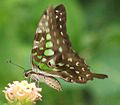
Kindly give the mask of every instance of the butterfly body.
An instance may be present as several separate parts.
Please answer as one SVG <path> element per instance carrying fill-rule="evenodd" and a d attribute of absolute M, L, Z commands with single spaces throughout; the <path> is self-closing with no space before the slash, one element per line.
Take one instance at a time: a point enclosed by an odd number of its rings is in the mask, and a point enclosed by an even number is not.
<path fill-rule="evenodd" d="M 58 90 L 61 90 L 61 87 L 59 81 L 58 81 L 53 77 L 58 77 L 63 79 L 68 82 L 85 83 L 89 80 L 91 80 L 95 77 L 96 78 L 105 78 L 108 76 L 103 74 L 98 74 L 90 72 L 88 65 L 85 63 L 84 59 L 79 56 L 72 48 L 71 43 L 68 36 L 66 26 L 66 11 L 64 5 L 60 4 L 62 5 L 57 6 L 56 8 L 50 7 L 44 12 L 41 18 L 37 28 L 34 40 L 32 52 L 32 71 L 26 72 L 30 78 L 31 77 L 32 77 L 38 80 L 43 79 L 45 83 L 54 88 Z"/>

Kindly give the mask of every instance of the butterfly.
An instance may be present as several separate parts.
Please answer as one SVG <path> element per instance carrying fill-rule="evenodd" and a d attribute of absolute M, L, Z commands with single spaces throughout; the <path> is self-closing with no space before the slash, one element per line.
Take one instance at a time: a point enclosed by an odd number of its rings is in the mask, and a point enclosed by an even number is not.
<path fill-rule="evenodd" d="M 69 38 L 67 33 L 66 22 L 66 12 L 65 8 L 63 4 L 61 4 L 54 8 L 52 6 L 47 9 L 43 14 L 40 19 L 40 21 L 36 30 L 35 36 L 34 39 L 31 57 L 32 59 L 32 70 L 26 71 L 25 74 L 26 77 L 30 77 L 33 80 L 46 83 L 46 84 L 55 89 L 59 91 L 62 90 L 61 84 L 59 82 L 56 78 L 56 77 L 61 78 L 66 81 L 68 82 L 75 83 L 85 83 L 89 80 L 93 80 L 93 78 L 98 78 L 103 79 L 108 77 L 107 75 L 103 74 L 92 73 L 89 68 L 89 66 L 85 63 L 84 59 L 79 56 L 73 49 Z"/>

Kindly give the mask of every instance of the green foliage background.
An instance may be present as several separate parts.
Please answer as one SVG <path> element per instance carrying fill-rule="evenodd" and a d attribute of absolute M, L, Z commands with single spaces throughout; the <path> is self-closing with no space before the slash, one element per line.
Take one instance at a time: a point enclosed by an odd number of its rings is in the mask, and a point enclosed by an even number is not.
<path fill-rule="evenodd" d="M 11 60 L 21 65 L 26 68 L 31 68 L 30 59 L 30 55 L 32 47 L 33 40 L 36 28 L 42 13 L 47 7 L 51 5 L 55 6 L 61 3 L 65 5 L 67 12 L 67 30 L 71 40 L 73 47 L 81 56 L 85 58 L 87 62 L 91 67 L 91 71 L 99 73 L 103 73 L 108 74 L 109 78 L 104 80 L 100 80 L 96 79 L 91 82 L 90 80 L 87 84 L 81 85 L 83 84 L 73 84 L 65 82 L 62 80 L 60 80 L 63 87 L 63 92 L 57 92 L 54 90 L 43 84 L 41 86 L 43 89 L 42 96 L 43 94 L 43 101 L 36 104 L 39 105 L 120 105 L 120 45 L 120 6 L 119 8 L 120 0 L 0 0 L 0 105 L 3 105 L 6 101 L 2 92 L 2 91 L 7 84 L 15 80 L 24 80 L 23 72 L 21 69 L 14 66 L 6 63 L 7 60 Z"/>

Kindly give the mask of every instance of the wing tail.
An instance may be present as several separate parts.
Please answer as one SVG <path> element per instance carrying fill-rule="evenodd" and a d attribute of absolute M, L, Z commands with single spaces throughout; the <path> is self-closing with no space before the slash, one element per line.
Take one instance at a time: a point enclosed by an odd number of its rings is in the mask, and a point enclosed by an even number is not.
<path fill-rule="evenodd" d="M 108 78 L 108 76 L 104 74 L 101 74 L 93 73 L 93 77 L 97 78 L 102 79 Z"/>

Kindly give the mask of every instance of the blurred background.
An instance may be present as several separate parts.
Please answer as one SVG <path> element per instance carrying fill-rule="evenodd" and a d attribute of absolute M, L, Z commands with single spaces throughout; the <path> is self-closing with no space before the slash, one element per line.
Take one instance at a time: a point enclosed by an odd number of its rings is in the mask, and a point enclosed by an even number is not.
<path fill-rule="evenodd" d="M 103 80 L 95 79 L 94 81 L 90 81 L 86 84 L 75 84 L 68 83 L 62 80 L 60 80 L 63 87 L 63 92 L 58 92 L 49 87 L 44 84 L 40 84 L 43 89 L 42 93 L 43 97 L 43 101 L 36 104 L 39 105 L 120 105 L 120 5 L 119 7 L 120 1 L 118 0 L 0 0 L 0 105 L 3 105 L 6 101 L 2 92 L 5 86 L 10 82 L 17 80 L 19 81 L 24 80 L 24 76 L 23 71 L 19 68 L 5 62 L 8 60 L 11 60 L 27 69 L 31 68 L 30 57 L 34 35 L 40 18 L 44 10 L 48 8 L 48 6 L 56 6 L 62 3 L 65 5 L 67 12 L 67 30 L 73 47 L 81 56 L 85 58 L 86 62 L 90 65 L 91 71 L 98 73 L 102 73 L 107 74 L 110 78 Z"/>

